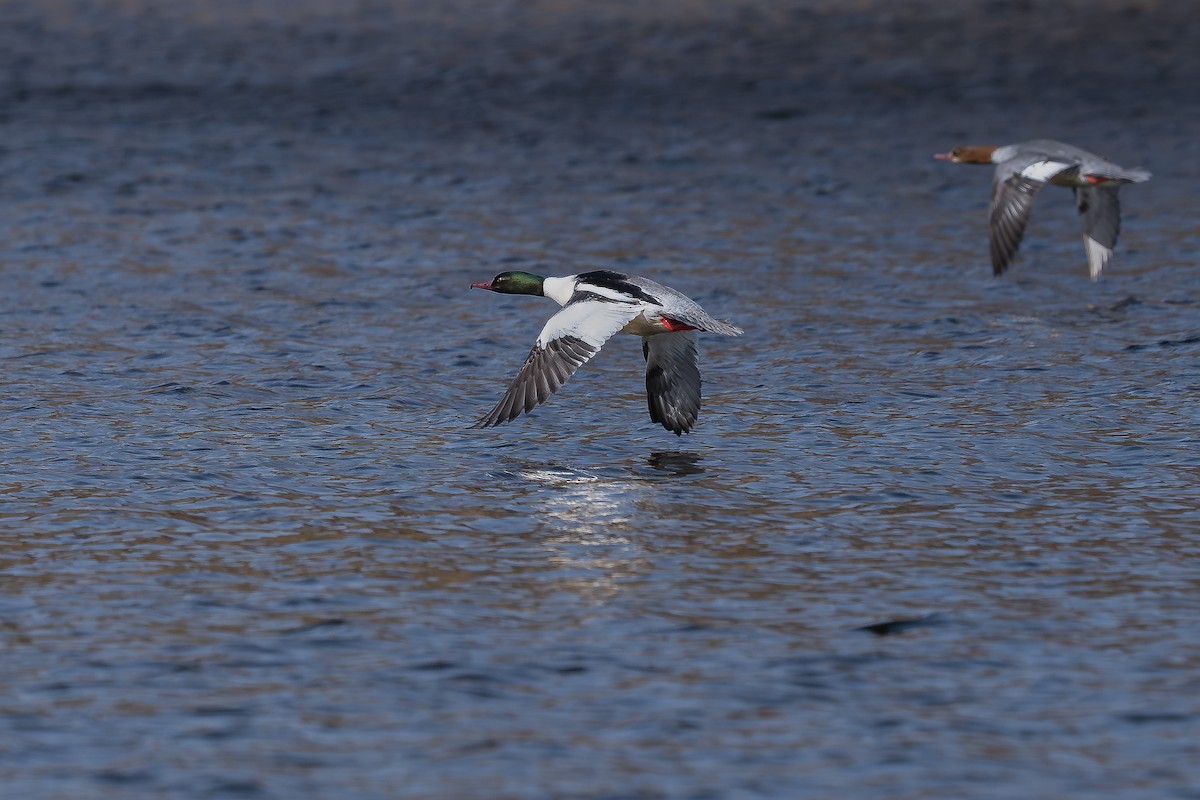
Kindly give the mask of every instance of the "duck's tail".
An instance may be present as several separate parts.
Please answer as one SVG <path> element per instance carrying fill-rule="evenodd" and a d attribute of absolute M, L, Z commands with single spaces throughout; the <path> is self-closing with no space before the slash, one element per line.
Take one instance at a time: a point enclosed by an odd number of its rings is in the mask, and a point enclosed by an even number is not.
<path fill-rule="evenodd" d="M 745 332 L 742 329 L 724 320 L 720 320 L 712 319 L 703 326 L 702 330 L 706 332 L 730 336 L 738 336 Z"/>
<path fill-rule="evenodd" d="M 1150 179 L 1153 175 L 1148 171 L 1141 168 L 1125 169 L 1119 177 L 1130 182 L 1144 182 Z"/>

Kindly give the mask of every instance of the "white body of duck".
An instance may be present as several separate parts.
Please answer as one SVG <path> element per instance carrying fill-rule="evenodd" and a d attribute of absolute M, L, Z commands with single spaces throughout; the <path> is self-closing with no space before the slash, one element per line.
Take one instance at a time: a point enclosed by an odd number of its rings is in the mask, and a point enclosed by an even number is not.
<path fill-rule="evenodd" d="M 508 422 L 547 400 L 617 332 L 641 336 L 647 365 L 646 384 L 650 418 L 679 435 L 692 429 L 700 411 L 701 391 L 696 330 L 734 336 L 742 333 L 742 329 L 710 316 L 699 304 L 677 291 L 651 280 L 608 270 L 600 270 L 568 276 L 544 278 L 522 272 L 503 272 L 489 282 L 471 286 L 501 293 L 543 295 L 557 302 L 562 308 L 548 320 L 526 360 L 497 405 L 475 424 L 480 428 Z"/>
<path fill-rule="evenodd" d="M 1073 189 L 1083 228 L 1090 276 L 1095 281 L 1110 258 L 1119 235 L 1120 217 L 1118 190 L 1122 184 L 1147 181 L 1151 176 L 1146 170 L 1124 168 L 1077 147 L 1052 140 L 1035 140 L 1006 146 L 962 146 L 948 153 L 936 154 L 935 158 L 960 163 L 996 164 L 989 210 L 989 242 L 994 274 L 1002 274 L 1015 257 L 1025 230 L 1037 191 L 1047 183 Z"/>

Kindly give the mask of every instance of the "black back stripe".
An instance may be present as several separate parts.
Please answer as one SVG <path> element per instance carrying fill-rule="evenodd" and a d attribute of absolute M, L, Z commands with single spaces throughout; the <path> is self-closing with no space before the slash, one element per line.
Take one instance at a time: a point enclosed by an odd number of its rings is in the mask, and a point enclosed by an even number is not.
<path fill-rule="evenodd" d="M 617 299 L 612 297 L 601 295 L 585 289 L 576 289 L 568 302 L 568 305 L 583 302 L 589 302 L 591 301 L 616 304 L 623 303 L 629 303 L 633 301 L 622 299 Z"/>
<path fill-rule="evenodd" d="M 642 288 L 630 282 L 627 275 L 609 270 L 598 270 L 581 274 L 578 277 L 580 282 L 626 294 L 636 299 L 660 305 L 660 300 L 648 293 Z M 607 300 L 611 298 L 600 298 Z M 580 293 L 578 289 L 576 295 Z"/>

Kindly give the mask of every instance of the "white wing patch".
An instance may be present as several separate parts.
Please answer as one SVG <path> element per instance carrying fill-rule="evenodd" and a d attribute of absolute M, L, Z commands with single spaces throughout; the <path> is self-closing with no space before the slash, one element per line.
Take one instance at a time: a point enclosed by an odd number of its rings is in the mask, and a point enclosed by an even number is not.
<path fill-rule="evenodd" d="M 1090 276 L 1092 280 L 1097 280 L 1112 254 L 1112 249 L 1098 242 L 1085 234 L 1084 238 L 1088 261 Z"/>
<path fill-rule="evenodd" d="M 608 302 L 596 300 L 584 300 L 571 303 L 564 307 L 549 319 L 537 339 L 537 346 L 545 347 L 552 340 L 566 336 L 572 336 L 580 339 L 597 349 L 641 312 L 641 304 Z"/>
<path fill-rule="evenodd" d="M 1027 179 L 1041 182 L 1045 182 L 1072 165 L 1058 161 L 1046 160 L 1035 162 L 1020 170 L 1018 174 Z"/>

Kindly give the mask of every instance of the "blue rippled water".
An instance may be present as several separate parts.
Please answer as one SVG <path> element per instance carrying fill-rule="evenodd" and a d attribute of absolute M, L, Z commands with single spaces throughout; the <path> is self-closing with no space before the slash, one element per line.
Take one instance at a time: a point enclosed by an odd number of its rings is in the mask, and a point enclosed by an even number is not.
<path fill-rule="evenodd" d="M 1030 10 L 975 3 L 847 10 L 820 3 L 582 7 L 568 3 L 339 6 L 266 2 L 203 8 L 97 3 L 9 5 L 0 167 L 6 213 L 0 326 L 1 548 L 0 553 L 0 777 L 10 797 L 516 798 L 1195 797 L 1200 778 L 1198 413 L 1197 118 L 1179 102 L 1196 85 L 1195 30 L 1105 3 L 1096 23 L 1129 47 L 1096 64 L 1082 57 L 1089 24 L 1060 45 L 1066 83 L 1038 82 L 1058 61 L 1010 37 Z M 647 419 L 639 342 L 619 336 L 535 414 L 494 430 L 468 427 L 501 395 L 554 304 L 467 290 L 505 268 L 565 274 L 601 265 L 668 282 L 747 330 L 742 338 L 702 337 L 705 404 L 697 431 L 679 440 Z M 1070 194 L 1046 189 L 1012 272 L 990 277 L 984 227 L 990 174 L 929 159 L 962 139 L 1053 135 L 1153 170 L 1156 179 L 1124 191 L 1124 236 L 1102 280 L 1089 283 Z M 954 75 L 956 29 L 995 57 L 974 74 Z M 1121 102 L 1098 114 L 1097 76 Z"/>

